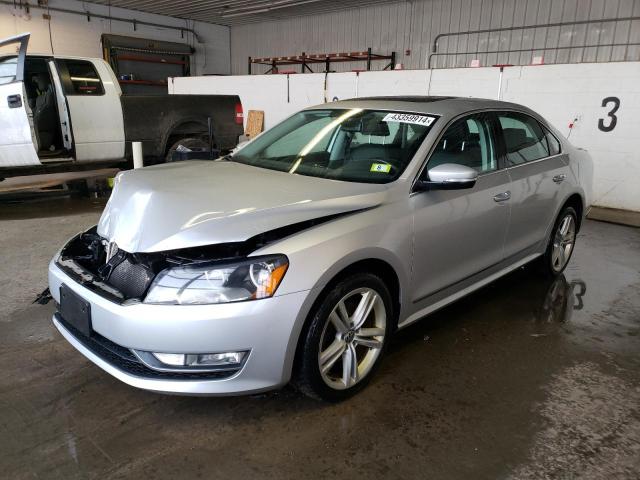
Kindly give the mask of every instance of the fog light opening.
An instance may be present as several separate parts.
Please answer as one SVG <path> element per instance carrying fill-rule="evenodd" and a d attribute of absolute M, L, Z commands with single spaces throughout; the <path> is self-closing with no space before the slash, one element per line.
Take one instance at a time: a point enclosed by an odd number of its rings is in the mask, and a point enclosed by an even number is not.
<path fill-rule="evenodd" d="M 151 352 L 153 357 L 164 366 L 178 368 L 183 368 L 187 369 L 195 367 L 227 367 L 240 366 L 243 362 L 248 352 L 243 351 L 237 352 L 208 353 L 194 354 L 159 353 Z"/>
<path fill-rule="evenodd" d="M 166 365 L 181 367 L 186 365 L 185 360 L 186 355 L 182 354 L 160 353 L 153 353 L 153 356 L 162 363 Z"/>
<path fill-rule="evenodd" d="M 241 364 L 245 356 L 246 352 L 228 352 L 224 353 L 216 353 L 192 355 L 187 355 L 187 365 L 203 366 L 216 365 L 228 365 Z"/>

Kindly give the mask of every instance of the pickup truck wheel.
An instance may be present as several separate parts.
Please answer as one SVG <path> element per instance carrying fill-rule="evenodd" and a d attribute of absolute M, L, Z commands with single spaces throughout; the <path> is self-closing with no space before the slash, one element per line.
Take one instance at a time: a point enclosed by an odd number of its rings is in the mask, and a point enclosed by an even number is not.
<path fill-rule="evenodd" d="M 173 143 L 167 152 L 165 159 L 166 163 L 170 162 L 177 161 L 173 159 L 173 155 L 177 148 L 181 145 L 184 147 L 194 150 L 195 149 L 199 150 L 202 149 L 209 150 L 209 142 L 207 137 L 195 137 L 187 137 L 179 139 Z"/>

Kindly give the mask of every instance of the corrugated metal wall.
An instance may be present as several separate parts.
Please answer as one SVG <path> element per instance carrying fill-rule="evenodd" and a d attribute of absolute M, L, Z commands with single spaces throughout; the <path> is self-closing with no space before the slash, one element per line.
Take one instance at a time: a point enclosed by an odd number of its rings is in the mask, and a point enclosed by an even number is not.
<path fill-rule="evenodd" d="M 374 52 L 387 54 L 396 50 L 398 60 L 405 68 L 418 69 L 427 68 L 434 39 L 438 34 L 507 27 L 640 16 L 640 0 L 415 0 L 389 3 L 325 14 L 231 27 L 231 57 L 233 74 L 247 74 L 248 57 L 263 57 L 364 50 L 371 46 Z M 472 59 L 479 59 L 481 65 L 505 64 L 526 65 L 531 63 L 534 56 L 543 56 L 545 63 L 565 63 L 640 60 L 640 46 L 631 44 L 640 44 L 640 20 L 597 23 L 444 37 L 439 42 L 438 52 L 447 54 L 432 57 L 432 67 L 468 67 Z M 363 62 L 331 65 L 334 71 L 347 71 L 365 66 Z M 253 69 L 254 73 L 263 72 L 268 68 L 257 65 Z M 384 62 L 374 62 L 373 69 L 382 69 Z M 513 50 L 523 51 L 507 53 L 480 53 Z M 612 45 L 621 45 L 582 48 L 583 45 Z M 323 71 L 323 65 L 311 67 L 316 71 Z"/>

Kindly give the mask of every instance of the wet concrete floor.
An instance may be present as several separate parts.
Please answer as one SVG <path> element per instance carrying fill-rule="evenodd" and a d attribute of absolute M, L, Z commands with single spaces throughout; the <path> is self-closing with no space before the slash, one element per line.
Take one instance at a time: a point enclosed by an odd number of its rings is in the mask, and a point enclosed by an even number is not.
<path fill-rule="evenodd" d="M 52 305 L 30 304 L 46 285 L 46 263 L 66 238 L 97 221 L 103 202 L 51 199 L 40 202 L 0 207 L 0 476 L 13 479 L 146 478 L 398 478 L 492 479 L 497 478 L 638 478 L 640 474 L 640 230 L 587 220 L 566 274 L 554 281 L 542 280 L 526 267 L 397 334 L 372 385 L 356 397 L 337 405 L 319 403 L 301 396 L 289 388 L 261 396 L 233 398 L 197 398 L 165 396 L 137 390 L 115 380 L 78 354 L 51 326 Z"/>

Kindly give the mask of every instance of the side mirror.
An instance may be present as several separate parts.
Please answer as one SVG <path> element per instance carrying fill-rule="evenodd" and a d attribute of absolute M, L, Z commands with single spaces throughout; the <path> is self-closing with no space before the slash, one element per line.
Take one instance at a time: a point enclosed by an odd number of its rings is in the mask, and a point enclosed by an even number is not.
<path fill-rule="evenodd" d="M 476 184 L 478 176 L 478 172 L 474 169 L 463 165 L 448 163 L 435 166 L 427 171 L 428 176 L 428 180 L 419 180 L 416 184 L 417 189 L 421 191 L 441 189 L 440 190 L 462 189 L 471 188 Z"/>

